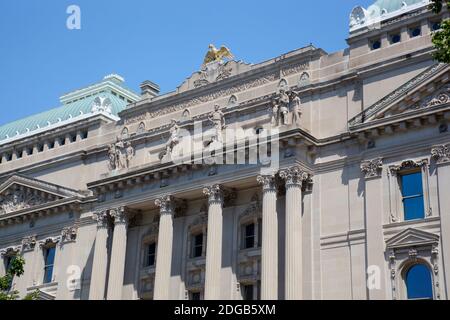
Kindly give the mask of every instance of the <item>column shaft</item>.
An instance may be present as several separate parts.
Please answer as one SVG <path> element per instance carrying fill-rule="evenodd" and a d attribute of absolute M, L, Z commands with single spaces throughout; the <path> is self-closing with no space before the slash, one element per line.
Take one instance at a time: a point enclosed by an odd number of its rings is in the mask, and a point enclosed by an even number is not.
<path fill-rule="evenodd" d="M 108 260 L 107 247 L 108 230 L 107 227 L 107 215 L 106 211 L 97 214 L 93 217 L 98 221 L 96 238 L 95 243 L 94 254 L 91 278 L 90 285 L 89 300 L 103 300 L 105 297 L 106 277 Z"/>
<path fill-rule="evenodd" d="M 156 204 L 161 207 L 160 214 L 159 229 L 157 247 L 156 269 L 154 291 L 154 300 L 167 300 L 170 298 L 169 294 L 171 270 L 173 239 L 173 216 L 174 212 L 173 207 L 173 199 L 169 196 L 156 200 Z"/>
<path fill-rule="evenodd" d="M 111 216 L 114 218 L 115 222 L 113 237 L 109 275 L 107 299 L 110 300 L 118 300 L 122 299 L 122 293 L 124 276 L 126 252 L 128 220 L 124 208 L 111 210 Z"/>
<path fill-rule="evenodd" d="M 266 300 L 278 300 L 278 219 L 276 206 L 277 200 L 275 181 L 275 176 L 259 176 L 257 179 L 259 183 L 263 185 L 262 224 L 262 245 L 261 268 L 261 299 Z"/>
<path fill-rule="evenodd" d="M 219 185 L 215 185 L 204 189 L 204 193 L 209 197 L 208 219 L 207 242 L 206 261 L 205 284 L 205 300 L 218 300 L 221 296 L 221 292 L 220 288 L 221 282 L 222 244 L 222 232 L 223 218 L 222 214 L 223 198 L 223 191 Z"/>

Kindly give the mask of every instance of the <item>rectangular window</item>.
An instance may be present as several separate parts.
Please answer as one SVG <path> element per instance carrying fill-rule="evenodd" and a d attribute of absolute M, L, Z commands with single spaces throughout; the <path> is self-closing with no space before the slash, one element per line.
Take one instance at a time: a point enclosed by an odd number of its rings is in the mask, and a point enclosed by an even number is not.
<path fill-rule="evenodd" d="M 193 245 L 192 256 L 193 258 L 200 257 L 202 256 L 203 248 L 203 233 L 199 233 L 201 234 L 194 235 L 193 238 Z"/>
<path fill-rule="evenodd" d="M 422 177 L 421 172 L 414 172 L 416 173 L 405 174 L 401 175 L 401 185 L 402 197 L 404 212 L 404 220 L 409 220 L 422 219 L 425 217 L 424 210 L 423 188 L 422 183 Z"/>
<path fill-rule="evenodd" d="M 44 250 L 45 265 L 44 270 L 44 278 L 43 282 L 44 284 L 48 283 L 51 283 L 53 278 L 53 273 L 55 254 L 55 247 L 49 247 Z"/>
<path fill-rule="evenodd" d="M 146 252 L 146 260 L 145 265 L 146 267 L 153 266 L 155 265 L 155 261 L 156 245 L 155 243 L 150 243 L 152 244 L 147 245 Z"/>
<path fill-rule="evenodd" d="M 245 225 L 244 230 L 244 249 L 253 248 L 255 243 L 255 224 L 251 223 L 253 224 L 249 224 Z"/>
<path fill-rule="evenodd" d="M 242 296 L 244 300 L 254 300 L 254 285 L 244 285 L 242 288 Z"/>

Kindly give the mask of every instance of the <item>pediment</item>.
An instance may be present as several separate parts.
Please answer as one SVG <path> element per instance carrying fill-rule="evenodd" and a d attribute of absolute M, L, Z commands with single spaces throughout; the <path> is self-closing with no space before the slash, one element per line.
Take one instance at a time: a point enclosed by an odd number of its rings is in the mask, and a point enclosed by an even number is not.
<path fill-rule="evenodd" d="M 395 120 L 401 120 L 418 114 L 441 111 L 450 107 L 450 84 L 448 81 L 450 77 L 450 70 L 447 64 L 438 63 L 433 65 L 386 96 L 353 118 L 349 122 L 351 128 L 360 127 L 377 123 L 389 122 Z"/>
<path fill-rule="evenodd" d="M 392 249 L 409 247 L 413 247 L 429 245 L 437 244 L 439 240 L 439 236 L 435 234 L 431 233 L 425 231 L 412 228 L 403 231 L 394 236 L 385 242 L 388 249 Z"/>
<path fill-rule="evenodd" d="M 79 192 L 60 186 L 35 179 L 17 175 L 12 176 L 0 185 L 0 216 L 3 215 L 29 209 L 60 200 L 65 199 L 82 196 Z"/>
<path fill-rule="evenodd" d="M 201 70 L 194 73 L 181 84 L 177 89 L 178 93 L 205 86 L 234 76 L 245 72 L 251 70 L 251 65 L 245 63 L 241 61 L 232 61 L 234 60 L 226 62 L 220 61 L 213 62 L 208 64 L 203 68 Z"/>

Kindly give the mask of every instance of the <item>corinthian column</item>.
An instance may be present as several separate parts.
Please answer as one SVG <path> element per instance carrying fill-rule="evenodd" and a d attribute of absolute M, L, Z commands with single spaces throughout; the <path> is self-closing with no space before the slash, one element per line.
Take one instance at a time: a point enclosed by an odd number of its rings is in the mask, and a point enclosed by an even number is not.
<path fill-rule="evenodd" d="M 302 292 L 303 286 L 302 275 L 303 271 L 302 264 L 302 258 L 303 254 L 302 245 L 302 184 L 309 179 L 309 174 L 298 167 L 294 167 L 279 171 L 280 177 L 285 180 L 286 188 L 286 197 L 285 240 L 285 300 L 299 300 L 303 298 Z"/>
<path fill-rule="evenodd" d="M 376 159 L 363 161 L 361 164 L 361 170 L 365 176 L 365 210 L 366 232 L 367 278 L 368 295 L 370 300 L 382 300 L 386 299 L 386 278 L 387 270 L 385 270 L 386 261 L 385 260 L 385 251 L 383 233 L 383 187 L 382 174 L 383 165 L 381 157 Z M 376 278 L 379 273 L 379 279 Z"/>
<path fill-rule="evenodd" d="M 277 203 L 275 176 L 273 175 L 266 175 L 264 176 L 258 176 L 257 180 L 263 187 L 262 222 L 262 246 L 261 269 L 261 298 L 264 300 L 278 300 L 278 220 L 276 206 L 276 201 Z"/>
<path fill-rule="evenodd" d="M 438 193 L 439 213 L 441 221 L 441 235 L 442 255 L 444 268 L 445 294 L 445 298 L 449 300 L 450 294 L 450 249 L 449 251 L 450 243 L 450 196 L 449 198 L 450 190 L 450 145 L 439 145 L 433 147 L 431 151 L 431 155 L 435 162 L 438 182 Z"/>
<path fill-rule="evenodd" d="M 208 196 L 208 221 L 207 240 L 206 263 L 205 286 L 205 300 L 216 300 L 220 299 L 221 268 L 222 246 L 222 235 L 223 219 L 222 212 L 224 197 L 223 188 L 219 185 L 215 185 L 204 188 L 203 193 Z"/>
<path fill-rule="evenodd" d="M 156 268 L 154 292 L 154 300 L 168 300 L 169 298 L 170 279 L 172 256 L 173 234 L 173 217 L 175 209 L 175 201 L 172 196 L 165 196 L 156 200 L 155 204 L 160 207 L 160 215 L 158 239 L 157 245 L 158 245 L 157 251 Z"/>
<path fill-rule="evenodd" d="M 108 258 L 107 249 L 108 227 L 108 216 L 107 211 L 102 211 L 94 214 L 93 217 L 97 222 L 97 231 L 95 243 L 94 254 L 91 278 L 90 285 L 89 300 L 103 300 L 105 297 L 106 277 Z"/>
<path fill-rule="evenodd" d="M 109 275 L 108 289 L 107 300 L 120 300 L 122 297 L 122 292 L 124 276 L 125 263 L 127 239 L 128 217 L 124 207 L 111 210 L 110 213 L 114 221 L 114 229 Z"/>

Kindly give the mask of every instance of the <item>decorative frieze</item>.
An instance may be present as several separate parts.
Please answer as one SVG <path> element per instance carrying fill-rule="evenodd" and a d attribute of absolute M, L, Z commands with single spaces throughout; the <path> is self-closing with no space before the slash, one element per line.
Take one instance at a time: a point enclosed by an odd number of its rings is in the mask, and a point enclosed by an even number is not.
<path fill-rule="evenodd" d="M 372 178 L 381 177 L 382 168 L 383 168 L 382 158 L 376 158 L 376 159 L 364 161 L 361 164 L 361 171 L 365 174 L 365 178 L 367 179 Z"/>
<path fill-rule="evenodd" d="M 305 62 L 293 65 L 292 65 L 283 69 L 282 70 L 282 75 L 284 76 L 288 76 L 309 69 L 309 64 L 308 62 Z"/>
<path fill-rule="evenodd" d="M 45 201 L 40 195 L 29 192 L 26 192 L 26 190 L 16 190 L 4 195 L 0 195 L 0 215 L 7 214 L 9 213 L 26 209 L 45 203 Z"/>
<path fill-rule="evenodd" d="M 439 146 L 434 146 L 431 151 L 431 155 L 434 160 L 435 160 L 437 164 L 449 163 L 450 161 L 450 150 L 448 146 L 449 145 L 437 145 Z"/>
<path fill-rule="evenodd" d="M 113 171 L 114 170 L 119 170 L 126 169 L 130 167 L 130 163 L 135 154 L 134 148 L 129 141 L 125 142 L 120 138 L 118 136 L 116 142 L 109 145 L 108 154 L 109 161 L 108 166 L 109 170 Z"/>

